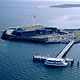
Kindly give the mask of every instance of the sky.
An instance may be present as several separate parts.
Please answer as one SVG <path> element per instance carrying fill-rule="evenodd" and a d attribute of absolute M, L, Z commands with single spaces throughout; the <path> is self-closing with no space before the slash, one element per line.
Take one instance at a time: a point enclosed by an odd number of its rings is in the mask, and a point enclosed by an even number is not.
<path fill-rule="evenodd" d="M 73 2 L 80 2 L 80 0 L 0 0 L 3 1 L 67 1 L 70 2 L 68 1 Z"/>
<path fill-rule="evenodd" d="M 14 0 L 17 1 L 75 1 L 76 3 L 76 1 L 80 2 L 80 0 Z M 3 0 L 6 1 L 13 1 L 11 0 Z"/>
<path fill-rule="evenodd" d="M 80 0 L 40 0 L 43 1 L 75 1 L 76 3 L 76 1 L 80 2 Z M 39 0 L 34 0 L 37 1 L 41 1 Z"/>
<path fill-rule="evenodd" d="M 76 2 L 80 2 L 80 0 L 34 0 L 35 1 L 67 1 Z M 32 0 L 30 0 L 32 1 L 34 1 Z"/>
<path fill-rule="evenodd" d="M 72 1 L 70 2 L 74 1 L 72 2 L 76 1 L 74 2 L 80 2 L 80 0 L 24 0 L 26 1 Z M 19 0 L 22 1 L 23 1 L 23 0 Z"/>

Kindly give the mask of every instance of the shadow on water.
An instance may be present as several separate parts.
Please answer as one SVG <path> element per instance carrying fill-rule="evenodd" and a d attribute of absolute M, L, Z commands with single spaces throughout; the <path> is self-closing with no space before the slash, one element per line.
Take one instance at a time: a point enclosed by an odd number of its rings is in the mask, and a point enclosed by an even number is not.
<path fill-rule="evenodd" d="M 16 42 L 27 43 L 38 44 L 45 44 L 46 45 L 48 43 L 37 41 L 25 40 L 7 40 L 5 41 Z M 6 39 L 1 39 L 4 40 Z"/>

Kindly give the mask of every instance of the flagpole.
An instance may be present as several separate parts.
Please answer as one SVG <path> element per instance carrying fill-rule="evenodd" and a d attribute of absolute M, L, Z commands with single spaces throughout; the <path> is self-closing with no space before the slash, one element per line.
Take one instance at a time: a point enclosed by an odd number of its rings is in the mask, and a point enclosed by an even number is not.
<path fill-rule="evenodd" d="M 34 18 L 33 20 L 33 29 L 34 27 Z"/>
<path fill-rule="evenodd" d="M 33 16 L 33 29 L 34 27 L 34 23 L 37 18 L 36 16 Z"/>

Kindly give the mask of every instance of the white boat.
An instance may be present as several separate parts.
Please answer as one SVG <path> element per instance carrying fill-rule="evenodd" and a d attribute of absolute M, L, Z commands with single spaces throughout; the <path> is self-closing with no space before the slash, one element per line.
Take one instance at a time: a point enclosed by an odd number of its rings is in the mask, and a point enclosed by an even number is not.
<path fill-rule="evenodd" d="M 60 67 L 64 66 L 63 67 L 68 65 L 67 61 L 66 63 L 65 60 L 62 58 L 48 58 L 44 63 L 45 65 L 50 66 L 62 66 Z"/>

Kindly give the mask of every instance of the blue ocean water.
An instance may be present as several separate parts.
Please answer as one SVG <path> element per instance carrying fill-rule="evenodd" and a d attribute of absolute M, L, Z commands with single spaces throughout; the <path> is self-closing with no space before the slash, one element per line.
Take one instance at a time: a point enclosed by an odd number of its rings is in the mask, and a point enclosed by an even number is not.
<path fill-rule="evenodd" d="M 77 61 L 79 61 L 80 63 L 80 44 L 74 44 L 71 49 L 70 49 L 65 57 L 70 58 L 74 58 L 75 61 L 73 67 L 69 66 L 64 68 L 49 68 L 44 65 L 45 64 L 39 63 L 34 63 L 32 60 L 32 56 L 36 53 L 38 53 L 40 55 L 45 56 L 49 55 L 54 57 L 67 45 L 65 44 L 44 44 L 40 43 L 26 42 L 12 41 L 4 40 L 0 39 L 0 80 L 79 80 L 80 78 L 80 67 L 77 67 Z M 45 5 L 61 4 L 66 2 L 44 2 L 38 1 L 40 2 L 34 1 L 35 2 L 31 1 L 0 1 L 0 30 L 3 30 L 8 28 L 9 27 L 26 26 L 33 25 L 33 16 L 34 14 L 37 18 L 37 22 L 36 20 L 34 24 L 38 24 L 48 26 L 56 26 L 61 29 L 68 28 L 80 28 L 80 22 L 79 24 L 80 18 L 79 19 L 80 15 L 79 17 L 80 12 L 80 8 L 53 8 L 45 7 Z M 0 35 L 1 37 L 1 33 Z"/>

